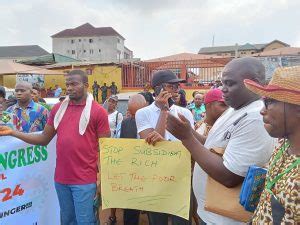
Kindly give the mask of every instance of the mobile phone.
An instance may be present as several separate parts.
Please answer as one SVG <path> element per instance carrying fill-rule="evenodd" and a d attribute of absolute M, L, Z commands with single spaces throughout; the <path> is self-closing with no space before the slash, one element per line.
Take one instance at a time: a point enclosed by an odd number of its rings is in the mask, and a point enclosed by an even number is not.
<path fill-rule="evenodd" d="M 158 85 L 160 86 L 156 86 L 154 89 L 154 91 L 155 97 L 159 95 L 162 90 L 166 91 L 165 90 L 165 89 L 163 85 Z M 171 96 L 168 100 L 169 107 L 171 107 L 175 102 L 172 98 Z"/>

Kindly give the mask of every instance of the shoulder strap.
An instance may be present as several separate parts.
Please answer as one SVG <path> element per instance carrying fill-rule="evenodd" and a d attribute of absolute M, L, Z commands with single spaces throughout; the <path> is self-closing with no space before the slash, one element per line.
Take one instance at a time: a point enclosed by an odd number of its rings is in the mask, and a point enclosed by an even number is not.
<path fill-rule="evenodd" d="M 117 127 L 118 122 L 118 118 L 119 112 L 117 110 L 116 118 L 115 127 Z"/>

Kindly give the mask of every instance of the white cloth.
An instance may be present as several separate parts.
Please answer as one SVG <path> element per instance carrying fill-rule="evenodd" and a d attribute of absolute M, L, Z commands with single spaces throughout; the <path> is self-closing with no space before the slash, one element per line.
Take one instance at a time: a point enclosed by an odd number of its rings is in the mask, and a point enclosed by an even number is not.
<path fill-rule="evenodd" d="M 223 156 L 223 163 L 226 168 L 232 172 L 240 176 L 245 176 L 250 165 L 264 166 L 269 160 L 275 144 L 275 139 L 270 137 L 264 128 L 262 117 L 259 112 L 263 106 L 263 102 L 258 100 L 241 109 L 237 110 L 230 108 L 217 120 L 212 128 L 211 128 L 204 146 L 208 149 L 216 147 L 225 148 L 225 152 Z M 204 210 L 207 175 L 196 162 L 194 169 L 193 182 L 193 188 L 198 204 L 198 208 L 197 212 L 201 219 L 208 224 L 228 225 L 245 224 L 217 214 L 215 214 Z M 230 139 L 224 139 L 226 133 L 231 134 Z M 240 118 L 242 118 L 236 125 L 232 125 Z"/>
<path fill-rule="evenodd" d="M 79 131 L 80 135 L 82 135 L 84 134 L 86 129 L 89 122 L 91 110 L 92 105 L 93 97 L 89 92 L 87 95 L 86 104 L 82 112 L 79 123 Z M 54 118 L 54 125 L 55 131 L 59 125 L 59 124 L 62 119 L 70 101 L 69 96 L 67 96 L 61 104 Z"/>
<path fill-rule="evenodd" d="M 137 128 L 138 133 L 147 129 L 151 128 L 155 129 L 160 113 L 160 109 L 155 105 L 154 101 L 152 104 L 137 111 L 135 117 Z M 187 109 L 176 105 L 172 105 L 170 108 L 170 113 L 175 116 L 178 117 L 178 113 L 180 113 L 186 117 L 190 122 L 191 126 L 194 126 L 194 121 L 192 113 Z M 167 140 L 177 140 L 172 134 L 167 131 L 165 133 L 165 137 L 163 137 Z"/>
<path fill-rule="evenodd" d="M 111 133 L 111 137 L 115 136 L 114 135 L 114 133 L 118 125 L 119 124 L 122 122 L 123 118 L 123 117 L 122 113 L 121 113 L 116 110 L 112 113 L 108 115 L 109 126 L 110 128 Z M 117 116 L 117 112 L 118 114 L 118 119 Z M 117 123 L 116 122 L 117 119 Z M 115 125 L 117 124 L 117 126 Z"/>

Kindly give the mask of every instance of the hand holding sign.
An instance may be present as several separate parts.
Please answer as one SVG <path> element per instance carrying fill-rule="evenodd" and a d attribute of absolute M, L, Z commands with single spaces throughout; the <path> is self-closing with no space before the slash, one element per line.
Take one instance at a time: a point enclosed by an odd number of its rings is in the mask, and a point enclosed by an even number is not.
<path fill-rule="evenodd" d="M 0 124 L 0 136 L 5 136 L 10 135 L 14 132 L 13 131 L 10 127 L 5 126 L 1 126 Z"/>

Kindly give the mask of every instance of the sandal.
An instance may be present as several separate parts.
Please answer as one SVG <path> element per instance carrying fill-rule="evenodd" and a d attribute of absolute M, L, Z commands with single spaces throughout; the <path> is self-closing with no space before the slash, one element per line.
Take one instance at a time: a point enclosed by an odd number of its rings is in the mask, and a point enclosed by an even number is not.
<path fill-rule="evenodd" d="M 110 216 L 107 223 L 106 221 L 104 224 L 105 225 L 115 225 L 117 222 L 116 217 L 112 217 Z"/>

